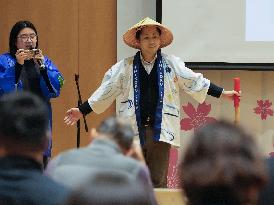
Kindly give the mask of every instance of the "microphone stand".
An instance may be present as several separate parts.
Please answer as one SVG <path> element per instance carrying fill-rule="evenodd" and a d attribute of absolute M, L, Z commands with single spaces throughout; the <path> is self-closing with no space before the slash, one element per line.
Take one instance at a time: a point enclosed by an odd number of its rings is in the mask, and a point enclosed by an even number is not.
<path fill-rule="evenodd" d="M 75 82 L 77 87 L 78 99 L 78 107 L 82 104 L 82 100 L 79 86 L 79 74 L 75 74 Z M 79 148 L 80 144 L 80 118 L 77 122 L 77 148 Z M 85 127 L 85 131 L 88 132 L 88 127 L 86 122 L 85 115 L 83 115 L 84 123 Z"/>

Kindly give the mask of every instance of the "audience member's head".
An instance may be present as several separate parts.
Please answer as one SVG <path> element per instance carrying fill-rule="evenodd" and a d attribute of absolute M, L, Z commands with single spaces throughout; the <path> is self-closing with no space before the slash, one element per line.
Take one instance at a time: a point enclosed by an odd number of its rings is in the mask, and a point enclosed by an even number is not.
<path fill-rule="evenodd" d="M 97 129 L 98 135 L 98 137 L 105 138 L 112 140 L 117 143 L 122 150 L 122 151 L 127 152 L 131 147 L 133 142 L 134 132 L 130 124 L 121 118 L 112 116 L 108 118 L 103 121 L 102 122 Z"/>
<path fill-rule="evenodd" d="M 1 96 L 0 101 L 0 155 L 4 156 L 9 155 L 28 155 L 32 156 L 37 154 L 39 157 L 45 148 L 47 141 L 48 120 L 47 113 L 47 109 L 45 104 L 36 96 L 30 93 L 26 92 L 15 92 Z"/>
<path fill-rule="evenodd" d="M 195 133 L 193 138 L 186 150 L 185 155 L 182 160 L 181 165 L 181 170 L 182 186 L 187 197 L 191 205 L 212 204 L 231 204 L 236 205 L 254 203 L 257 199 L 258 191 L 262 188 L 266 181 L 266 172 L 264 163 L 256 145 L 252 137 L 241 129 L 230 123 L 224 121 L 220 121 L 206 125 Z"/>
<path fill-rule="evenodd" d="M 259 196 L 259 205 L 270 205 L 274 203 L 274 157 L 270 157 L 272 158 L 268 158 L 267 161 L 266 161 L 269 173 L 270 179 L 266 186 L 263 189 Z"/>
<path fill-rule="evenodd" d="M 148 194 L 146 193 L 146 189 L 143 188 L 139 181 L 135 179 L 124 173 L 105 171 L 101 171 L 91 176 L 89 180 L 83 185 L 74 191 L 68 199 L 66 205 L 150 205 Z"/>

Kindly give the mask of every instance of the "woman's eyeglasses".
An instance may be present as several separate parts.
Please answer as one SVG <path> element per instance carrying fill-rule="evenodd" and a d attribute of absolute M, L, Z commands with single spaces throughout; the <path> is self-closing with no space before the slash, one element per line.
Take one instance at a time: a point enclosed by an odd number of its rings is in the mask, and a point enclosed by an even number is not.
<path fill-rule="evenodd" d="M 28 34 L 30 35 L 25 34 L 19 35 L 18 38 L 19 38 L 23 41 L 25 42 L 26 41 L 30 38 L 32 40 L 36 39 L 37 38 L 37 34 L 33 33 L 34 34 Z"/>

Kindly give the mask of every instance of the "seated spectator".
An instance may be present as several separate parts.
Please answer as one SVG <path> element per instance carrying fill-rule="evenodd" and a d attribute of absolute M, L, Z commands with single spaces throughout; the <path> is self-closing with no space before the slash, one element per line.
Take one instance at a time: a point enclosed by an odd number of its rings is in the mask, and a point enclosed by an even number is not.
<path fill-rule="evenodd" d="M 151 203 L 145 190 L 142 186 L 139 181 L 131 177 L 128 174 L 109 171 L 104 171 L 95 173 L 89 178 L 85 184 L 81 186 L 72 193 L 65 205 L 150 205 Z"/>
<path fill-rule="evenodd" d="M 270 181 L 267 184 L 262 191 L 259 196 L 259 205 L 273 205 L 274 203 L 274 157 L 271 157 L 266 160 L 267 165 L 270 177 Z"/>
<path fill-rule="evenodd" d="M 190 205 L 211 205 L 215 204 L 232 205 L 256 204 L 259 191 L 261 190 L 266 181 L 267 176 L 264 163 L 256 145 L 252 137 L 236 126 L 227 122 L 221 121 L 207 125 L 196 132 L 186 151 L 181 163 L 181 175 L 182 187 Z"/>
<path fill-rule="evenodd" d="M 53 205 L 62 204 L 64 199 L 67 197 L 67 189 L 42 174 L 43 152 L 48 144 L 48 138 L 47 134 L 48 128 L 48 116 L 47 107 L 41 99 L 33 94 L 22 91 L 17 93 L 4 94 L 0 99 L 0 205 Z"/>
<path fill-rule="evenodd" d="M 68 150 L 58 155 L 57 157 L 50 161 L 46 170 L 46 174 L 48 175 L 58 182 L 59 182 L 72 189 L 76 187 L 87 180 L 90 175 L 99 171 L 114 171 L 129 174 L 143 183 L 144 187 L 151 196 L 151 199 L 156 203 L 155 197 L 153 191 L 152 183 L 150 179 L 148 168 L 142 163 L 128 156 L 129 154 L 134 155 L 134 158 L 140 158 L 140 153 L 136 155 L 136 150 L 133 150 L 133 140 L 134 134 L 131 125 L 119 118 L 111 117 L 103 121 L 96 131 L 93 129 L 91 133 L 92 141 L 88 146 L 77 149 Z"/>

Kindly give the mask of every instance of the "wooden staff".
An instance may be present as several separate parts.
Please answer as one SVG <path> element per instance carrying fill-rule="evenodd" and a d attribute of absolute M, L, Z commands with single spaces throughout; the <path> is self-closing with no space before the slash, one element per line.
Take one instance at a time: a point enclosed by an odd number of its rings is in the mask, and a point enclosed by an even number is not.
<path fill-rule="evenodd" d="M 236 95 L 234 95 L 233 98 L 234 98 L 234 102 L 235 116 L 234 123 L 237 124 L 239 123 L 240 119 L 240 97 Z M 238 92 L 240 91 L 240 78 L 234 78 L 234 90 Z"/>

